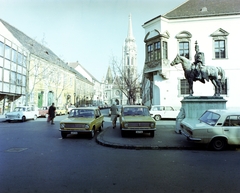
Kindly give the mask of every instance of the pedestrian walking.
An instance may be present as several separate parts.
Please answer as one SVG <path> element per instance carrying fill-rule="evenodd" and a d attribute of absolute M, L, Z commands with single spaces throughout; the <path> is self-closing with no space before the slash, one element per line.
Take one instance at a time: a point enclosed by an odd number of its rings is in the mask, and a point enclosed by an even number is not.
<path fill-rule="evenodd" d="M 113 103 L 113 104 L 110 108 L 111 114 L 111 118 L 113 129 L 116 127 L 116 123 L 118 115 L 118 109 L 115 103 Z"/>
<path fill-rule="evenodd" d="M 48 114 L 49 118 L 48 116 L 48 122 L 52 121 L 51 122 L 51 124 L 54 124 L 55 113 L 56 109 L 54 105 L 54 103 L 51 103 L 53 104 L 49 107 Z"/>

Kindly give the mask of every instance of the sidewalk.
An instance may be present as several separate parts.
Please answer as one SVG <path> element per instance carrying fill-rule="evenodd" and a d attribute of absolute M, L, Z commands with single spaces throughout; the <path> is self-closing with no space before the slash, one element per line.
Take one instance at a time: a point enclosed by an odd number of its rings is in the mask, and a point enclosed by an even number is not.
<path fill-rule="evenodd" d="M 155 136 L 153 138 L 146 134 L 134 134 L 123 138 L 121 135 L 121 132 L 119 128 L 119 124 L 114 130 L 112 127 L 103 128 L 105 129 L 96 137 L 96 142 L 101 145 L 109 147 L 117 148 L 134 149 L 149 149 L 162 150 L 166 149 L 181 150 L 206 150 L 205 146 L 187 141 L 186 137 L 182 135 L 175 132 L 175 120 L 171 123 L 164 121 L 157 121 L 157 127 L 155 132 Z M 0 124 L 5 120 L 5 116 L 0 114 Z"/>
<path fill-rule="evenodd" d="M 163 149 L 194 150 L 198 149 L 206 150 L 205 146 L 199 144 L 195 144 L 189 141 L 187 141 L 186 137 L 182 135 L 175 132 L 175 125 L 164 125 L 163 126 L 164 122 L 163 120 L 161 125 L 158 124 L 155 132 L 155 136 L 153 138 L 151 137 L 147 134 L 134 134 L 123 138 L 121 135 L 121 130 L 120 132 L 119 126 L 114 129 L 112 127 L 108 127 L 103 130 L 97 137 L 96 140 L 99 144 L 104 146 L 117 148 L 134 149 L 155 149 L 159 150 Z"/>

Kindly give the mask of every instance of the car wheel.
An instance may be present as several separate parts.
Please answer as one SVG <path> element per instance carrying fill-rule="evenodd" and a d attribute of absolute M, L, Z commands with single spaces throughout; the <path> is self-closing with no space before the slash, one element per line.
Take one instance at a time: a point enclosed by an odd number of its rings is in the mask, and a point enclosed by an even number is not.
<path fill-rule="evenodd" d="M 61 132 L 62 139 L 63 139 L 67 137 L 67 133 L 63 132 Z"/>
<path fill-rule="evenodd" d="M 151 137 L 154 137 L 155 133 L 154 131 L 151 131 L 150 134 Z"/>
<path fill-rule="evenodd" d="M 156 115 L 155 114 L 154 119 L 157 121 L 161 120 L 161 116 L 160 115 Z"/>
<path fill-rule="evenodd" d="M 226 139 L 222 138 L 214 138 L 211 142 L 211 148 L 214 150 L 220 151 L 224 149 L 226 145 Z"/>
<path fill-rule="evenodd" d="M 34 120 L 38 119 L 37 118 L 37 115 L 34 115 L 33 121 Z"/>
<path fill-rule="evenodd" d="M 103 122 L 102 122 L 100 127 L 99 128 L 99 132 L 101 132 L 103 128 Z"/>
<path fill-rule="evenodd" d="M 22 118 L 22 122 L 25 122 L 26 121 L 26 117 L 24 115 Z"/>

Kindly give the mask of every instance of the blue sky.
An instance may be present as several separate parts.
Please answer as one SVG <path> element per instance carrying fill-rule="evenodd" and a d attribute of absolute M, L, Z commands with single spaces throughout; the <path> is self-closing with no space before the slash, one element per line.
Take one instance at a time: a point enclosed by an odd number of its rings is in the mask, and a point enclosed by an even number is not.
<path fill-rule="evenodd" d="M 144 49 L 144 30 L 142 26 L 145 22 L 157 16 L 162 15 L 172 10 L 187 0 L 0 0 L 0 18 L 12 25 L 30 37 L 41 43 L 44 42 L 44 45 L 49 48 L 65 62 L 78 62 L 98 80 L 101 81 L 103 76 L 106 76 L 108 66 L 110 66 L 113 55 L 120 61 L 122 54 L 122 47 L 127 36 L 128 28 L 128 18 L 131 13 L 132 20 L 133 34 L 136 40 L 138 56 L 137 59 L 139 72 L 143 70 L 145 56 Z"/>

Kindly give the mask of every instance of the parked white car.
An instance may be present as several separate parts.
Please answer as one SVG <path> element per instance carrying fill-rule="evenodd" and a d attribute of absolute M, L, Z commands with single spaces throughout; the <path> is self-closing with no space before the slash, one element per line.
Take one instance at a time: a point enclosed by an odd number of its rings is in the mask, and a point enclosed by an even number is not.
<path fill-rule="evenodd" d="M 188 140 L 192 141 L 196 143 L 207 144 L 214 150 L 223 150 L 227 144 L 232 145 L 240 145 L 240 110 L 233 110 L 229 109 L 229 110 L 212 109 L 207 111 L 198 119 L 192 119 L 186 118 L 181 122 L 182 134 L 186 136 Z"/>
<path fill-rule="evenodd" d="M 32 119 L 34 120 L 38 118 L 36 117 L 39 117 L 39 113 L 38 110 L 34 110 L 34 107 L 30 106 L 17 106 L 19 107 L 15 107 L 15 109 L 11 112 L 5 114 L 5 117 L 6 121 L 10 122 L 13 121 L 21 121 L 23 122 L 27 120 Z"/>
<path fill-rule="evenodd" d="M 178 115 L 180 111 L 181 110 L 174 109 L 173 107 L 169 106 L 153 105 L 150 110 L 151 117 L 152 117 L 157 121 L 161 120 L 162 119 L 168 118 L 172 119 L 176 119 L 176 118 Z"/>

